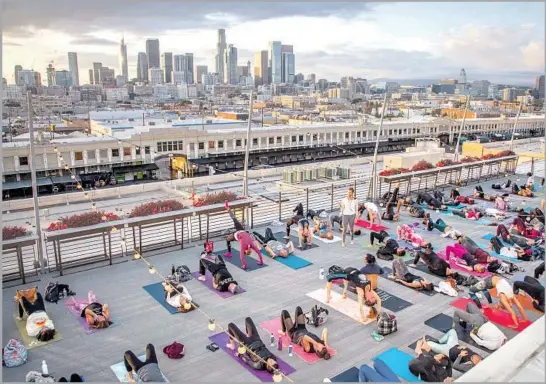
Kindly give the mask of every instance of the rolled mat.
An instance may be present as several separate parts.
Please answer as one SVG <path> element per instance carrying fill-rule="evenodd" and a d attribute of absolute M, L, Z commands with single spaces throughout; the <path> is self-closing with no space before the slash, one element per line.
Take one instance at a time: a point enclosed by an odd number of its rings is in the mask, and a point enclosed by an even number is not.
<path fill-rule="evenodd" d="M 26 349 L 31 349 L 40 347 L 57 341 L 62 340 L 62 335 L 57 329 L 54 338 L 46 342 L 39 341 L 36 337 L 29 336 L 26 330 L 26 317 L 22 320 L 17 320 L 17 313 L 13 315 L 18 330 L 19 330 L 22 340 L 25 345 Z"/>
<path fill-rule="evenodd" d="M 123 361 L 120 362 L 116 364 L 115 364 L 110 367 L 120 382 L 129 382 L 129 381 L 126 377 L 127 371 L 125 365 Z M 143 355 L 138 356 L 139 360 L 143 361 L 143 363 L 146 359 L 146 354 L 141 354 Z M 136 373 L 137 372 L 133 372 L 133 378 L 134 376 L 136 382 L 140 382 L 140 379 Z M 162 373 L 163 379 L 164 377 L 165 382 L 169 382 L 167 378 L 165 377 L 164 373 Z"/>
<path fill-rule="evenodd" d="M 262 251 L 262 255 L 266 256 L 292 269 L 297 270 L 308 266 L 314 264 L 308 261 L 293 254 L 290 254 L 286 257 L 281 257 L 279 256 L 273 259 L 263 248 Z"/>
<path fill-rule="evenodd" d="M 221 255 L 226 263 L 229 263 L 243 270 L 240 258 L 240 251 L 234 247 L 232 247 L 232 251 L 231 256 L 225 256 L 227 249 L 220 250 L 214 253 Z M 252 251 L 252 254 L 248 256 L 245 256 L 245 262 L 248 268 L 245 270 L 248 272 L 267 267 L 268 265 L 264 263 L 261 265 L 259 265 L 257 260 L 251 256 L 256 256 L 254 251 Z"/>
<path fill-rule="evenodd" d="M 487 271 L 483 272 L 470 271 L 461 266 L 457 264 L 455 259 L 449 259 L 448 261 L 445 251 L 441 251 L 437 252 L 438 256 L 449 263 L 451 269 L 455 269 L 474 276 L 476 277 L 483 278 L 487 277 L 491 275 L 491 273 Z"/>
<path fill-rule="evenodd" d="M 253 369 L 246 364 L 240 357 L 236 355 L 236 351 L 230 349 L 226 346 L 229 342 L 229 337 L 225 332 L 221 332 L 211 336 L 209 336 L 209 340 L 217 344 L 219 348 L 225 352 L 234 360 L 251 373 L 262 382 L 273 382 L 272 374 L 267 372 L 266 370 L 259 370 Z M 296 371 L 294 368 L 280 358 L 276 357 L 276 360 L 279 366 L 279 369 L 283 374 L 288 376 Z"/>
<path fill-rule="evenodd" d="M 243 288 L 239 286 L 239 292 L 235 295 L 228 291 L 224 292 L 223 291 L 219 291 L 212 286 L 213 278 L 210 272 L 208 270 L 205 275 L 207 280 L 203 281 L 197 279 L 201 276 L 199 272 L 193 272 L 192 275 L 195 279 L 217 294 L 221 297 L 225 299 L 233 296 L 237 296 L 245 292 Z"/>
<path fill-rule="evenodd" d="M 281 321 L 280 317 L 259 323 L 259 325 L 265 330 L 269 333 L 274 335 L 275 338 L 281 337 L 283 345 L 286 349 L 291 343 L 290 338 L 286 335 L 281 336 L 279 332 L 281 329 Z M 301 346 L 297 345 L 293 345 L 293 352 L 297 355 L 308 364 L 313 364 L 317 362 L 322 359 L 318 357 L 315 353 L 309 353 L 305 352 Z M 328 352 L 333 356 L 337 353 L 334 349 L 328 348 Z"/>
<path fill-rule="evenodd" d="M 342 295 L 334 291 L 331 291 L 331 299 L 329 303 L 326 303 L 326 288 L 322 288 L 306 294 L 307 296 L 316 300 L 323 304 L 332 308 L 356 321 L 361 323 L 360 318 L 360 311 L 358 302 L 348 297 L 345 299 L 343 299 Z M 367 319 L 364 324 L 376 323 L 374 319 Z"/>
<path fill-rule="evenodd" d="M 172 307 L 171 305 L 166 302 L 165 296 L 165 292 L 161 282 L 150 284 L 142 287 L 147 292 L 160 304 L 168 311 L 172 314 L 181 313 L 186 313 L 180 311 L 176 308 Z M 198 306 L 198 303 L 193 302 L 194 306 Z M 194 309 L 192 305 L 192 309 L 190 311 Z"/>
<path fill-rule="evenodd" d="M 355 225 L 363 228 L 372 230 L 373 231 L 377 231 L 386 230 L 389 228 L 382 225 L 376 224 L 375 223 L 371 225 L 369 221 L 361 220 L 356 220 L 355 223 Z"/>
<path fill-rule="evenodd" d="M 388 350 L 373 358 L 374 361 L 378 359 L 382 361 L 398 376 L 404 380 L 410 382 L 423 382 L 419 378 L 412 374 L 409 369 L 409 363 L 414 357 L 395 348 L 392 348 Z"/>
<path fill-rule="evenodd" d="M 516 332 L 520 332 L 527 328 L 531 323 L 531 321 L 523 322 L 518 320 L 519 323 L 517 328 L 512 328 L 509 326 L 513 324 L 513 322 L 510 315 L 502 310 L 494 310 L 488 306 L 489 307 L 484 308 L 484 315 L 492 322 L 510 329 Z M 451 306 L 465 311 L 468 303 L 473 300 L 466 298 L 459 298 L 451 303 Z"/>
<path fill-rule="evenodd" d="M 355 367 L 352 367 L 338 374 L 330 379 L 331 382 L 347 382 L 352 383 L 359 382 L 359 369 Z"/>
<path fill-rule="evenodd" d="M 384 278 L 401 285 L 402 286 L 413 291 L 421 293 L 428 296 L 433 296 L 437 294 L 437 292 L 433 290 L 431 291 L 427 291 L 414 289 L 406 286 L 405 285 L 394 280 L 389 279 L 388 276 L 393 274 L 393 272 L 391 268 L 387 267 L 382 267 L 383 271 L 384 269 L 384 274 L 378 275 L 383 278 Z"/>

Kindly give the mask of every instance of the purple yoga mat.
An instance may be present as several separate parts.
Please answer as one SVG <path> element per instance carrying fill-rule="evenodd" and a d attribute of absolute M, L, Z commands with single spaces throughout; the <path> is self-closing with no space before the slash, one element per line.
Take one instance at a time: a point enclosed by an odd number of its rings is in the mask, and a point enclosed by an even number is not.
<path fill-rule="evenodd" d="M 229 292 L 222 292 L 217 290 L 212 287 L 212 275 L 207 270 L 206 274 L 206 278 L 205 282 L 198 280 L 199 282 L 203 284 L 223 298 L 226 298 L 234 296 L 239 295 L 245 292 L 243 288 L 239 286 L 239 291 L 240 292 L 235 295 L 228 291 Z M 192 275 L 196 280 L 200 276 L 200 272 L 193 272 Z"/>
<path fill-rule="evenodd" d="M 209 339 L 210 340 L 218 345 L 218 347 L 224 351 L 242 366 L 245 368 L 262 382 L 273 382 L 272 375 L 266 371 L 261 371 L 250 368 L 247 364 L 242 361 L 239 357 L 235 356 L 235 352 L 237 352 L 227 348 L 228 341 L 229 343 L 229 338 L 227 334 L 223 332 L 210 336 Z M 284 375 L 289 375 L 297 371 L 287 363 L 277 357 L 277 361 L 279 365 L 279 369 Z"/>
<path fill-rule="evenodd" d="M 94 333 L 98 331 L 98 329 L 90 327 L 85 318 L 81 317 L 81 311 L 77 309 L 72 301 L 72 299 L 69 299 L 69 300 L 65 302 L 65 305 L 68 310 L 77 317 L 86 334 L 90 334 Z M 87 304 L 89 303 L 85 300 L 81 299 L 75 299 L 75 301 L 79 304 Z"/>

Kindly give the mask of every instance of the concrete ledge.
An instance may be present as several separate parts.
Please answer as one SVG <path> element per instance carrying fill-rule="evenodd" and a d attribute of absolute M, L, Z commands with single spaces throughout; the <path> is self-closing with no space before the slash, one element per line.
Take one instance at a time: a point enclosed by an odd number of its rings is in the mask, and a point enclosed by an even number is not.
<path fill-rule="evenodd" d="M 526 362 L 530 358 L 538 351 L 542 349 L 545 341 L 545 317 L 542 316 L 530 326 L 485 359 L 478 365 L 456 380 L 456 382 L 508 382 Z"/>

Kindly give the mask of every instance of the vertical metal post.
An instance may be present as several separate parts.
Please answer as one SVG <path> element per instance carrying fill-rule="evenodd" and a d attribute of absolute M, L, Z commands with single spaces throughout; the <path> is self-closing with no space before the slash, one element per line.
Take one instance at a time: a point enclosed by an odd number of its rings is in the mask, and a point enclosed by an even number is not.
<path fill-rule="evenodd" d="M 30 164 L 33 198 L 33 202 L 36 230 L 38 239 L 37 244 L 38 259 L 40 264 L 40 270 L 43 275 L 45 272 L 42 238 L 40 219 L 38 196 L 38 192 L 36 176 L 35 157 L 33 117 L 32 99 L 32 95 L 30 91 L 27 91 L 28 122 L 29 129 L 30 151 Z"/>
<path fill-rule="evenodd" d="M 373 162 L 371 185 L 372 190 L 370 194 L 372 202 L 376 200 L 377 174 L 377 157 L 380 137 L 382 129 L 387 101 L 387 93 L 385 93 L 379 127 L 377 133 L 376 142 L 374 151 Z"/>
<path fill-rule="evenodd" d="M 278 208 L 279 220 L 280 222 L 282 219 L 282 193 L 283 192 L 279 191 L 278 200 L 279 210 Z"/>
<path fill-rule="evenodd" d="M 457 161 L 459 160 L 459 151 L 460 141 L 465 125 L 466 117 L 468 109 L 468 107 L 470 103 L 471 96 L 469 94 L 467 97 L 467 101 L 464 112 L 462 124 L 460 129 L 459 132 L 456 145 L 455 152 L 454 160 Z"/>
<path fill-rule="evenodd" d="M 243 197 L 248 199 L 248 173 L 249 153 L 251 142 L 250 143 L 251 137 L 251 132 L 253 109 L 253 91 L 250 92 L 249 110 L 248 123 L 246 141 L 246 146 L 244 166 L 243 187 Z M 246 213 L 249 207 L 245 207 Z"/>
<path fill-rule="evenodd" d="M 522 109 L 523 104 L 523 100 L 520 104 L 520 108 L 519 108 L 513 128 L 511 137 L 509 149 L 513 151 L 514 135 L 515 135 L 517 126 Z"/>

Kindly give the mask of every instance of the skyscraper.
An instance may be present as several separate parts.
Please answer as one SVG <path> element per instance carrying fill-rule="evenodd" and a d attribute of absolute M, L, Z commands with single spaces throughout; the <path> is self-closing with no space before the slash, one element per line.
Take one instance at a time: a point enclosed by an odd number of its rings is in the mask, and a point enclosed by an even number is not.
<path fill-rule="evenodd" d="M 73 76 L 71 72 L 66 70 L 55 71 L 55 84 L 62 87 L 66 88 L 70 88 L 73 84 Z"/>
<path fill-rule="evenodd" d="M 173 60 L 173 56 L 172 52 L 164 52 L 161 56 L 161 69 L 163 70 L 164 76 L 164 82 L 167 83 L 172 83 Z"/>
<path fill-rule="evenodd" d="M 295 73 L 295 57 L 293 53 L 293 46 L 289 45 L 281 45 L 281 59 L 282 57 L 281 65 L 281 83 L 294 83 Z"/>
<path fill-rule="evenodd" d="M 34 87 L 36 86 L 35 79 L 34 71 L 30 70 L 24 70 L 22 69 L 19 73 L 19 78 L 20 80 L 19 85 L 25 85 L 30 88 Z"/>
<path fill-rule="evenodd" d="M 215 69 L 216 73 L 220 74 L 220 76 L 223 80 L 224 70 L 224 65 L 226 45 L 226 40 L 225 29 L 218 29 L 218 35 L 217 50 L 215 58 Z"/>
<path fill-rule="evenodd" d="M 254 72 L 255 86 L 269 84 L 268 67 L 268 53 L 265 49 L 261 51 L 256 53 L 254 60 Z"/>
<path fill-rule="evenodd" d="M 124 41 L 124 38 L 122 38 L 120 46 L 120 67 L 121 75 L 126 79 L 124 80 L 128 80 L 128 69 L 127 50 L 127 46 Z"/>
<path fill-rule="evenodd" d="M 93 63 L 93 67 L 94 77 L 93 75 L 94 80 L 94 84 L 100 84 L 100 72 L 102 67 L 102 63 L 95 62 Z"/>
<path fill-rule="evenodd" d="M 75 52 L 68 52 L 69 71 L 72 78 L 72 86 L 79 86 L 79 73 L 78 64 L 77 53 Z"/>
<path fill-rule="evenodd" d="M 269 44 L 269 66 L 271 69 L 271 83 L 276 84 L 280 84 L 282 81 L 282 68 L 281 61 L 282 63 L 281 46 L 281 41 L 271 41 Z"/>
<path fill-rule="evenodd" d="M 231 43 L 225 51 L 224 74 L 224 81 L 225 83 L 234 85 L 238 84 L 237 67 L 237 63 L 238 59 L 237 56 L 237 48 Z"/>
<path fill-rule="evenodd" d="M 197 65 L 196 67 L 195 65 L 194 78 L 194 82 L 197 83 L 202 83 L 202 75 L 208 73 L 208 66 L 204 65 Z"/>
<path fill-rule="evenodd" d="M 47 78 L 47 86 L 50 87 L 54 85 L 55 85 L 55 69 L 52 64 L 49 64 L 46 70 Z"/>
<path fill-rule="evenodd" d="M 144 82 L 148 81 L 148 61 L 146 53 L 142 52 L 138 52 L 137 65 L 137 80 L 140 82 Z"/>
<path fill-rule="evenodd" d="M 35 71 L 34 74 L 35 82 L 35 84 L 38 88 L 38 86 L 42 86 L 42 80 L 40 72 Z"/>
<path fill-rule="evenodd" d="M 149 69 L 149 80 L 151 85 L 157 85 L 162 83 L 164 77 L 163 72 L 160 68 L 154 67 L 153 67 Z"/>
<path fill-rule="evenodd" d="M 187 53 L 185 54 L 186 58 L 186 70 L 187 76 L 186 74 L 187 83 L 189 84 L 193 84 L 194 82 L 193 73 L 194 75 L 194 62 L 193 53 Z"/>
<path fill-rule="evenodd" d="M 148 67 L 149 69 L 154 68 L 160 68 L 160 53 L 159 40 L 157 39 L 149 39 L 147 40 L 146 41 L 146 54 L 148 61 Z"/>
<path fill-rule="evenodd" d="M 537 76 L 536 81 L 536 85 L 535 87 L 538 92 L 539 99 L 545 99 L 545 76 L 543 75 L 539 76 Z"/>
<path fill-rule="evenodd" d="M 94 73 L 93 69 L 89 69 L 89 84 L 94 84 Z"/>
<path fill-rule="evenodd" d="M 15 65 L 14 70 L 14 80 L 16 85 L 20 85 L 20 79 L 19 74 L 22 69 L 23 69 L 21 65 Z"/>
<path fill-rule="evenodd" d="M 461 84 L 465 84 L 467 83 L 467 79 L 465 70 L 463 69 L 461 69 L 459 77 L 459 79 L 458 83 Z"/>

